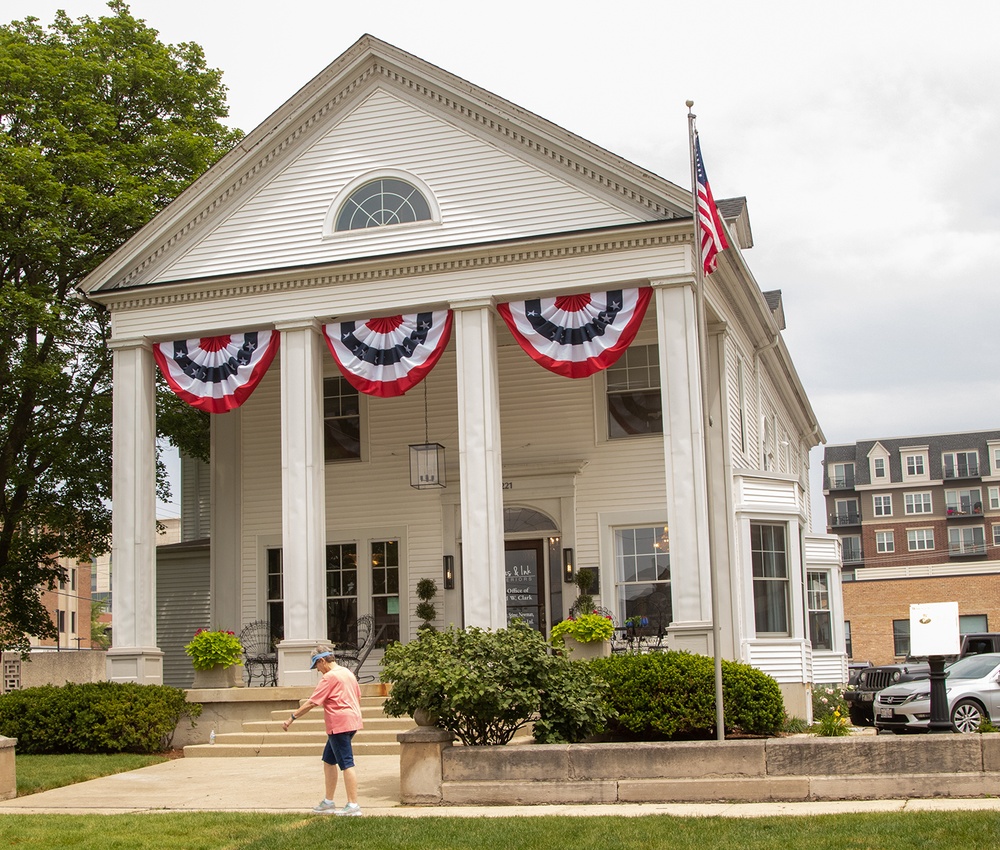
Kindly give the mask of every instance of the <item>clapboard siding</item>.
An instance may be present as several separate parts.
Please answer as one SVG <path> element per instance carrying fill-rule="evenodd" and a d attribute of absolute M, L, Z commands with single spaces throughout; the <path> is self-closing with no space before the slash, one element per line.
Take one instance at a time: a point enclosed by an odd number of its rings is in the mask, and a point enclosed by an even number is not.
<path fill-rule="evenodd" d="M 162 281 L 347 259 L 377 253 L 382 254 L 633 222 L 638 218 L 540 169 L 383 90 L 377 90 L 195 245 L 157 276 Z M 348 233 L 323 239 L 323 224 L 332 202 L 346 185 L 361 175 L 381 169 L 395 169 L 414 174 L 429 186 L 441 210 L 441 223 L 379 229 L 378 233 Z"/>
<path fill-rule="evenodd" d="M 811 665 L 811 650 L 808 644 L 797 641 L 779 641 L 763 642 L 749 641 L 744 644 L 744 661 L 772 676 L 779 683 L 798 683 L 812 681 L 809 673 Z"/>

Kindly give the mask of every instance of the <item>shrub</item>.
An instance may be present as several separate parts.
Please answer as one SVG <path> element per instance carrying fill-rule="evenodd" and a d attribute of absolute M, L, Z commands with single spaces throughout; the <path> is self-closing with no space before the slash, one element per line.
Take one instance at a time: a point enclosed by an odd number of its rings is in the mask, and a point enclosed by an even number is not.
<path fill-rule="evenodd" d="M 606 687 L 588 662 L 555 658 L 550 665 L 546 680 L 540 694 L 539 719 L 534 723 L 533 736 L 536 743 L 578 743 L 603 731 L 605 726 L 604 695 Z"/>
<path fill-rule="evenodd" d="M 812 729 L 816 735 L 823 737 L 831 737 L 846 736 L 851 734 L 849 721 L 846 716 L 842 715 L 839 709 L 835 709 L 831 712 L 827 713 L 822 716 Z"/>
<path fill-rule="evenodd" d="M 579 670 L 567 658 L 551 655 L 543 635 L 524 624 L 514 623 L 509 629 L 487 630 L 479 628 L 420 631 L 418 638 L 406 644 L 393 643 L 384 652 L 382 680 L 394 684 L 383 708 L 390 717 L 411 714 L 419 707 L 438 717 L 437 725 L 455 734 L 465 745 L 495 745 L 508 743 L 518 729 L 535 718 L 543 722 L 543 734 L 551 740 L 588 733 L 601 713 L 599 687 L 587 688 L 589 671 Z"/>
<path fill-rule="evenodd" d="M 707 737 L 716 729 L 714 660 L 682 651 L 644 654 L 627 654 L 590 661 L 598 676 L 606 682 L 608 726 L 611 731 L 642 740 Z M 748 665 L 722 660 L 724 717 L 726 731 L 730 733 L 773 734 L 780 730 L 785 716 L 782 696 L 777 684 L 771 677 Z"/>
<path fill-rule="evenodd" d="M 187 702 L 184 690 L 172 687 L 126 683 L 101 682 L 37 687 L 8 693 L 0 698 L 0 735 L 18 738 L 18 752 L 33 754 L 98 753 L 157 753 L 170 749 L 175 729 L 183 717 L 195 718 L 201 713 L 202 705 Z"/>

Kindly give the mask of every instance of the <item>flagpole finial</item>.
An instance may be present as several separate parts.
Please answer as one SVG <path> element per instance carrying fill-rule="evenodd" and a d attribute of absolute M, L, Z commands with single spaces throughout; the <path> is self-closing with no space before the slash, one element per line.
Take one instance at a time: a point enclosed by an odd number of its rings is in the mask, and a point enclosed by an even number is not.
<path fill-rule="evenodd" d="M 692 108 L 694 104 L 694 100 L 686 100 L 685 102 L 687 107 L 690 109 Z"/>

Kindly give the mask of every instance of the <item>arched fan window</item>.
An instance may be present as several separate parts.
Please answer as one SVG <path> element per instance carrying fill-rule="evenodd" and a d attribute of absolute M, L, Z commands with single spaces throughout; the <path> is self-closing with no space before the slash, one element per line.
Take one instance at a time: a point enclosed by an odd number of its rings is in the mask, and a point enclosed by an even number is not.
<path fill-rule="evenodd" d="M 436 220 L 437 216 L 428 193 L 410 181 L 399 176 L 380 176 L 363 182 L 355 188 L 349 188 L 347 197 L 336 206 L 335 232 L 341 232 L 386 226 Z"/>

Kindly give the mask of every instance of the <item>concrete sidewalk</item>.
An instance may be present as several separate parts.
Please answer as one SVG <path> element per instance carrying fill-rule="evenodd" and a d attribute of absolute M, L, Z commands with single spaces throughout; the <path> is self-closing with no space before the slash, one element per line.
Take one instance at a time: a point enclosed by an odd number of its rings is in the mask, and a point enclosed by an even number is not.
<path fill-rule="evenodd" d="M 212 811 L 253 811 L 277 813 L 308 813 L 322 796 L 322 768 L 319 757 L 180 759 L 0 803 L 0 814 L 117 814 L 143 812 Z M 493 817 L 555 815 L 604 815 L 633 816 L 652 815 L 750 817 L 773 815 L 806 815 L 857 812 L 883 812 L 929 810 L 1000 810 L 999 798 L 892 800 L 776 803 L 636 804 L 438 807 L 430 806 L 402 806 L 399 802 L 399 758 L 395 756 L 368 756 L 357 758 L 360 801 L 366 816 L 434 816 Z M 338 803 L 344 803 L 342 786 L 337 794 Z"/>

